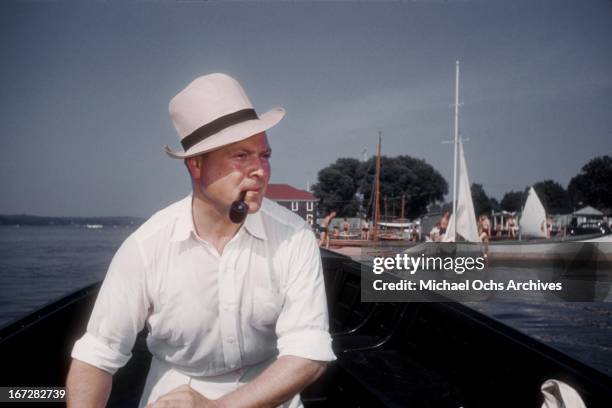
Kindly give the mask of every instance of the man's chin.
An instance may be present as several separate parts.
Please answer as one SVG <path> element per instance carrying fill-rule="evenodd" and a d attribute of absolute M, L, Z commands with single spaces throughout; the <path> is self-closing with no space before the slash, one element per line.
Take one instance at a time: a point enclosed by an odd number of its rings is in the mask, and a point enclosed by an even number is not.
<path fill-rule="evenodd" d="M 261 206 L 261 201 L 253 201 L 247 200 L 246 203 L 249 208 L 248 214 L 253 214 L 260 210 Z"/>

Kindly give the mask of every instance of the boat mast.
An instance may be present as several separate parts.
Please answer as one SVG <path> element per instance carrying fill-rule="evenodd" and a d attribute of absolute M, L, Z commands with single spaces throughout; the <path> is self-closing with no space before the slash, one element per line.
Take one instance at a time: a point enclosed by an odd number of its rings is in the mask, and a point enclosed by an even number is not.
<path fill-rule="evenodd" d="M 457 215 L 456 211 L 457 187 L 457 158 L 458 152 L 459 132 L 458 128 L 459 122 L 458 118 L 459 114 L 459 61 L 456 61 L 456 73 L 455 96 L 455 101 L 454 108 L 455 106 L 454 121 L 454 155 L 453 178 L 453 205 L 452 209 L 453 219 L 453 230 L 454 232 L 453 241 L 456 242 L 457 230 Z"/>
<path fill-rule="evenodd" d="M 379 138 L 377 155 L 376 162 L 375 186 L 374 195 L 374 206 L 373 229 L 373 240 L 376 241 L 378 240 L 378 226 L 380 215 L 380 205 L 379 201 L 380 191 L 380 167 L 381 145 L 382 134 L 379 130 Z"/>

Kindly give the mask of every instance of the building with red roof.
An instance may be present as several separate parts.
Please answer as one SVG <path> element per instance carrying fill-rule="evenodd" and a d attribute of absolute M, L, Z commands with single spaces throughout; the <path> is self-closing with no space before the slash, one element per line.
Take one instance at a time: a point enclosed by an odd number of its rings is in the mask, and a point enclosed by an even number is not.
<path fill-rule="evenodd" d="M 314 225 L 316 219 L 318 198 L 308 191 L 298 189 L 286 184 L 269 184 L 265 193 L 265 197 L 278 203 L 291 211 L 295 212 L 308 222 L 310 225 Z"/>

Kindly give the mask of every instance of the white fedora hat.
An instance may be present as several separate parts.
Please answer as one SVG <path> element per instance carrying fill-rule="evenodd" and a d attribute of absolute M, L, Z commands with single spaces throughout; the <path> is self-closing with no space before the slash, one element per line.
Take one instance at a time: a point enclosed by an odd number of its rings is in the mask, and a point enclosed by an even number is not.
<path fill-rule="evenodd" d="M 276 125 L 283 117 L 285 113 L 283 108 L 277 107 L 263 114 L 258 116 L 244 90 L 236 80 L 226 74 L 216 73 L 197 78 L 171 100 L 169 106 L 170 115 L 184 151 L 173 151 L 167 144 L 164 149 L 168 155 L 174 158 L 182 159 L 199 155 L 248 138 L 264 131 Z"/>

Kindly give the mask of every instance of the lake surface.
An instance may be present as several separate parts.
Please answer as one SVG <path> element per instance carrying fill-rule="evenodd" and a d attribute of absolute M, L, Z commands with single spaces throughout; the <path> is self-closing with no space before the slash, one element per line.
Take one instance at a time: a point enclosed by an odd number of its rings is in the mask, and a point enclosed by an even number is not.
<path fill-rule="evenodd" d="M 123 241 L 135 228 L 129 227 L 90 229 L 78 226 L 4 227 L 0 228 L 0 328 L 45 305 L 87 285 L 102 280 L 112 257 Z M 612 303 L 540 303 L 532 301 L 516 302 L 491 302 L 469 303 L 470 306 L 530 335 L 612 376 Z"/>
<path fill-rule="evenodd" d="M 103 279 L 112 257 L 123 241 L 135 228 L 127 227 L 91 229 L 78 226 L 8 227 L 3 225 L 0 229 L 0 327 L 76 290 Z"/>

